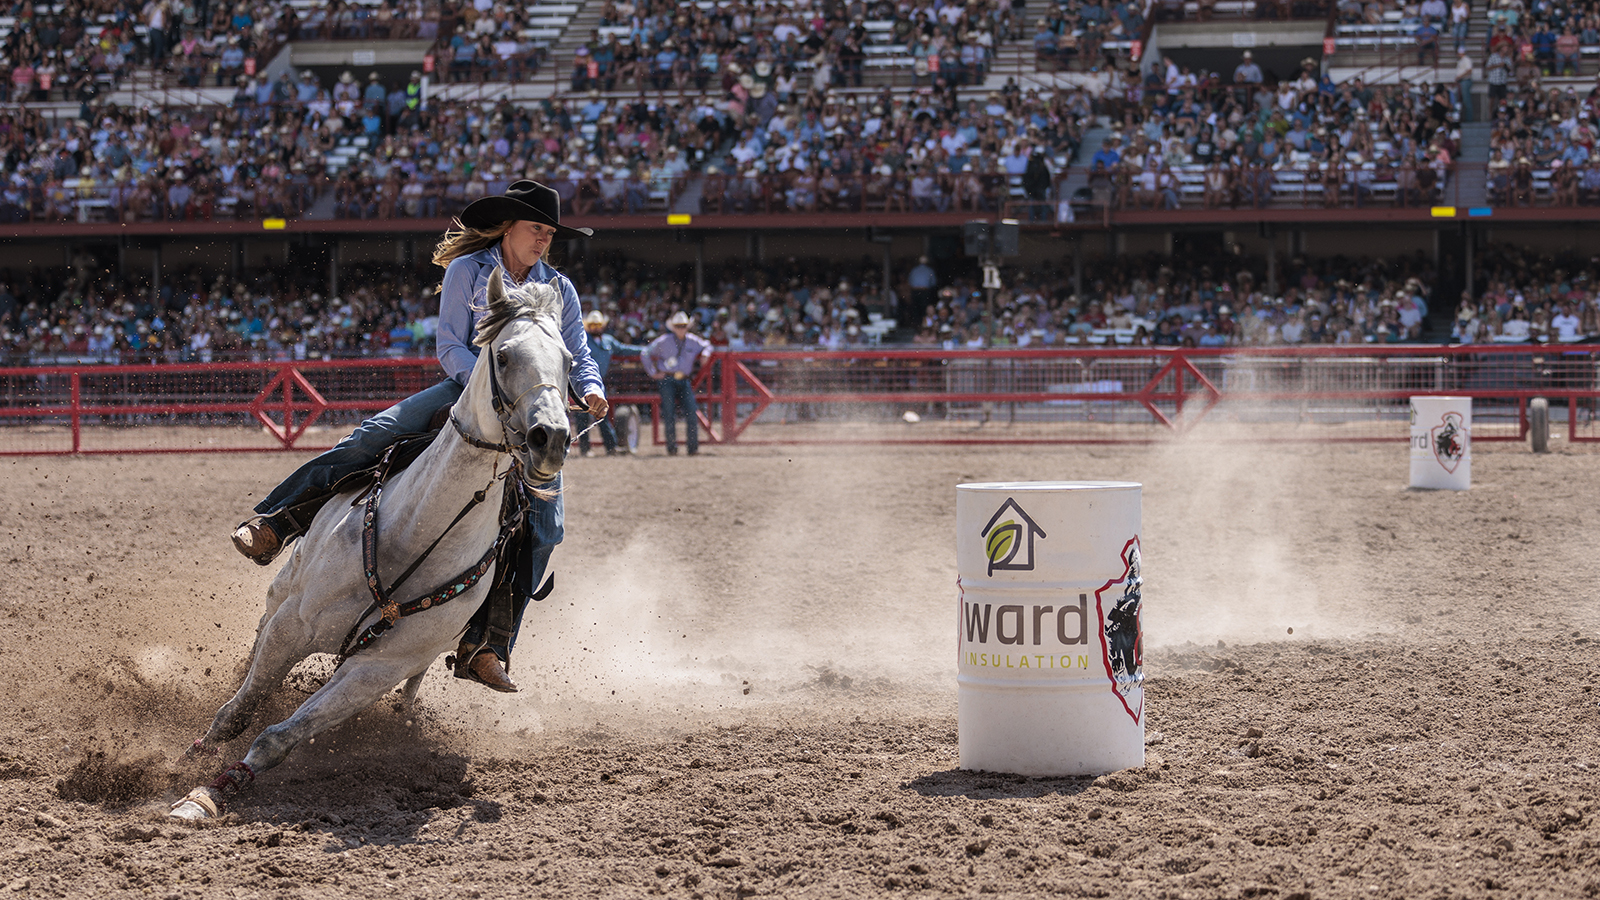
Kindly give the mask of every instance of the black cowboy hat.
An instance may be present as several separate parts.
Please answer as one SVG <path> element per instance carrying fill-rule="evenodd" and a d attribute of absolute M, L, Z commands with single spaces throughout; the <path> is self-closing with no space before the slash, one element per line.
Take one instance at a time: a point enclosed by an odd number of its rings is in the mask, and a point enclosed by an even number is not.
<path fill-rule="evenodd" d="M 460 220 L 467 228 L 486 229 L 510 221 L 533 221 L 553 227 L 556 231 L 555 239 L 571 239 L 592 236 L 592 229 L 560 225 L 560 197 L 553 188 L 532 181 L 524 180 L 510 184 L 504 195 L 484 197 L 469 204 L 461 214 Z"/>

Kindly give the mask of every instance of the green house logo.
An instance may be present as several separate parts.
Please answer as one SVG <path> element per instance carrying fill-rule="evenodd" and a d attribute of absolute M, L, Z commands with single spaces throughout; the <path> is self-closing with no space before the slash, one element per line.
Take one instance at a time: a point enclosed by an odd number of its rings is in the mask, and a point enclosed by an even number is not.
<path fill-rule="evenodd" d="M 1034 569 L 1034 540 L 1048 536 L 1014 499 L 1008 497 L 981 532 L 988 562 L 988 576 L 999 570 L 1011 570 L 1030 571 Z M 1009 512 L 1011 517 L 1003 519 Z"/>

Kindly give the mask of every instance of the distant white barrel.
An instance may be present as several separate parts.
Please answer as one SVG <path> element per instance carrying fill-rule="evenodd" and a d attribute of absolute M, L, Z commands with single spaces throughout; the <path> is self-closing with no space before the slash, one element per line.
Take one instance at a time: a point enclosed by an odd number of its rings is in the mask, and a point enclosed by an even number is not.
<path fill-rule="evenodd" d="M 1410 399 L 1411 438 L 1410 447 L 1410 487 L 1424 489 L 1468 490 L 1471 485 L 1471 442 L 1472 406 L 1470 397 L 1435 396 L 1417 396 Z"/>
<path fill-rule="evenodd" d="M 958 641 L 958 743 L 961 768 L 1039 776 L 1097 775 L 1143 764 L 1144 746 L 1140 538 L 1141 484 L 1114 482 L 1019 482 L 962 484 L 957 487 Z"/>

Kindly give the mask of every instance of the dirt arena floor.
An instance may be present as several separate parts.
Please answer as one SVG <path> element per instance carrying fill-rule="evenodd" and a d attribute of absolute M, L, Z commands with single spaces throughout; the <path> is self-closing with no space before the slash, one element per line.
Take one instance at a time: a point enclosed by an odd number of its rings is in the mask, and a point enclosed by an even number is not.
<path fill-rule="evenodd" d="M 1515 445 L 1476 445 L 1470 493 L 1408 491 L 1405 445 L 1214 444 L 1191 440 L 1153 446 L 1080 448 L 711 447 L 703 456 L 573 459 L 568 469 L 567 541 L 556 553 L 557 595 L 530 610 L 513 670 L 525 691 L 508 697 L 452 680 L 436 665 L 409 720 L 388 701 L 293 753 L 216 821 L 193 826 L 165 819 L 166 804 L 218 770 L 177 760 L 236 685 L 271 573 L 235 556 L 226 533 L 301 454 L 0 459 L 0 648 L 0 897 L 638 897 L 1082 896 L 1124 898 L 1547 898 L 1600 896 L 1600 562 L 1600 454 L 1559 444 L 1545 457 Z M 1032 779 L 958 768 L 953 623 L 955 485 L 969 481 L 1090 479 L 1143 482 L 1146 765 L 1099 778 Z M 287 686 L 223 762 L 239 758 L 258 727 L 285 717 L 302 695 Z"/>

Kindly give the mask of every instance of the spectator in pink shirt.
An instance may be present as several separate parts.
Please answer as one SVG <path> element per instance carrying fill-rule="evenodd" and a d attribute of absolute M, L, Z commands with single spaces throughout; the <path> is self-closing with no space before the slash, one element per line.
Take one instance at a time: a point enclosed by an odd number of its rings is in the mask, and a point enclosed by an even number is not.
<path fill-rule="evenodd" d="M 12 99 L 16 102 L 25 102 L 30 99 L 35 85 L 35 70 L 31 62 L 27 60 L 22 60 L 14 67 L 11 73 L 11 78 L 13 89 Z"/>
<path fill-rule="evenodd" d="M 1575 75 L 1579 74 L 1579 63 L 1581 47 L 1579 38 L 1569 26 L 1564 28 L 1555 43 L 1556 60 L 1555 67 L 1556 75 L 1565 75 L 1570 67 L 1571 74 Z"/>

